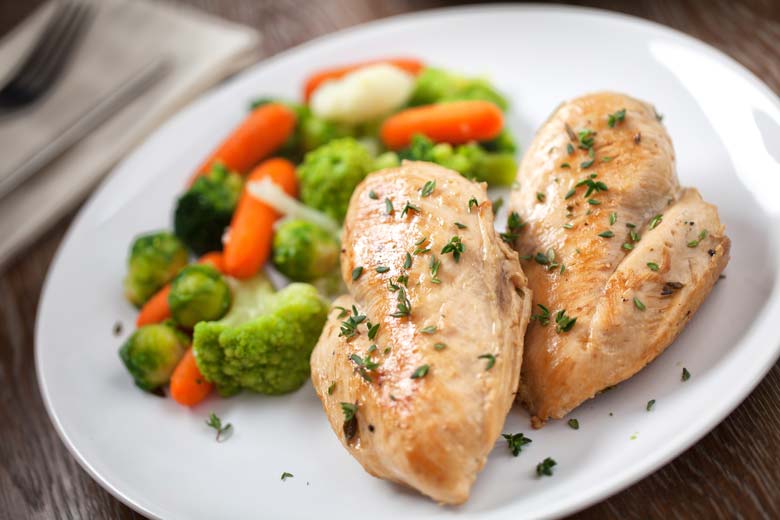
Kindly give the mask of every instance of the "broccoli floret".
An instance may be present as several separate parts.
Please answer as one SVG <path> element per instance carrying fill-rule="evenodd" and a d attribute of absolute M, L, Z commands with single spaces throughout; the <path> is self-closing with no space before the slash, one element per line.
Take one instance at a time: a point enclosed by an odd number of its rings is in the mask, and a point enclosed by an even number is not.
<path fill-rule="evenodd" d="M 169 382 L 172 373 L 185 352 L 189 341 L 187 336 L 178 331 L 170 323 L 146 325 L 136 330 L 120 349 L 119 354 L 125 366 L 132 376 L 137 386 L 146 391 L 152 391 Z"/>
<path fill-rule="evenodd" d="M 228 171 L 222 164 L 215 164 L 209 174 L 198 178 L 189 190 L 178 199 L 174 215 L 174 232 L 195 254 L 199 255 L 212 251 L 222 250 L 222 236 L 231 219 L 242 191 L 243 181 L 239 174 Z"/>
<path fill-rule="evenodd" d="M 194 330 L 193 347 L 199 369 L 207 380 L 216 384 L 221 395 L 230 395 L 244 389 L 265 394 L 283 394 L 297 389 L 308 379 L 310 371 L 309 358 L 326 320 L 329 305 L 322 300 L 314 287 L 308 284 L 294 283 L 274 294 L 267 281 L 262 276 L 239 284 L 234 295 L 234 304 L 229 313 L 220 321 L 198 323 Z"/>
<path fill-rule="evenodd" d="M 161 231 L 139 236 L 133 242 L 128 259 L 128 271 L 124 281 L 125 294 L 129 301 L 138 307 L 142 306 L 145 302 L 176 275 L 188 262 L 188 253 L 183 243 L 172 234 L 168 232 Z"/>
<path fill-rule="evenodd" d="M 171 284 L 171 290 L 168 296 L 168 301 L 173 319 L 180 325 L 187 328 L 192 328 L 197 322 L 217 320 L 223 317 L 229 310 L 231 303 L 231 292 L 230 288 L 220 273 L 210 265 L 195 264 L 186 267 L 180 271 Z"/>
<path fill-rule="evenodd" d="M 339 264 L 340 245 L 332 234 L 310 222 L 298 219 L 292 219 L 284 222 L 276 229 L 273 245 L 273 263 L 282 274 L 295 281 L 310 282 L 327 275 L 336 269 Z"/>
<path fill-rule="evenodd" d="M 494 103 L 503 110 L 508 109 L 508 102 L 488 81 L 482 78 L 469 78 L 445 70 L 433 68 L 426 68 L 417 76 L 413 92 L 409 104 L 413 106 L 448 101 L 472 99 L 489 101 Z"/>
<path fill-rule="evenodd" d="M 447 143 L 439 143 L 435 144 L 425 136 L 418 134 L 412 137 L 410 147 L 397 153 L 400 159 L 430 161 L 459 172 L 466 177 L 486 182 L 491 186 L 508 185 L 512 183 L 517 171 L 517 164 L 513 153 L 502 152 L 494 153 L 488 152 L 478 143 L 471 143 L 454 147 Z M 507 146 L 504 142 L 503 146 Z"/>
<path fill-rule="evenodd" d="M 374 160 L 368 150 L 353 138 L 341 138 L 333 141 L 306 154 L 304 161 L 298 168 L 297 172 L 300 182 L 300 191 L 301 199 L 305 204 L 321 211 L 340 222 L 344 220 L 351 195 L 355 188 L 371 169 Z"/>

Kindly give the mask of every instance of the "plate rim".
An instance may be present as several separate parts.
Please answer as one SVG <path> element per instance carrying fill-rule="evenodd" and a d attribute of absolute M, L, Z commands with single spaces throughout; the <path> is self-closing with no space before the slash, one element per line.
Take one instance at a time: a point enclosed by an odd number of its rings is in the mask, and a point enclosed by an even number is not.
<path fill-rule="evenodd" d="M 52 274 L 60 263 L 63 252 L 90 208 L 116 176 L 118 172 L 146 146 L 181 118 L 246 76 L 300 51 L 336 39 L 387 25 L 402 24 L 411 19 L 434 17 L 440 15 L 506 11 L 519 12 L 537 11 L 598 16 L 661 32 L 701 51 L 726 64 L 731 71 L 744 77 L 780 110 L 780 100 L 768 85 L 749 69 L 725 52 L 697 38 L 661 23 L 625 13 L 594 7 L 563 5 L 548 5 L 535 3 L 518 5 L 493 3 L 482 5 L 454 6 L 426 9 L 375 19 L 321 35 L 257 61 L 227 80 L 202 93 L 169 117 L 110 169 L 85 201 L 69 226 L 48 268 L 36 310 L 34 330 L 34 358 L 36 379 L 45 410 L 58 436 L 70 454 L 92 479 L 115 498 L 133 510 L 154 519 L 164 518 L 165 507 L 155 511 L 134 500 L 112 483 L 109 478 L 94 468 L 68 435 L 53 405 L 43 372 L 40 343 L 43 333 L 42 312 L 51 290 Z M 564 500 L 543 516 L 555 518 L 575 513 L 602 501 L 647 477 L 697 443 L 737 408 L 763 380 L 780 357 L 780 335 L 778 335 L 771 353 L 749 382 L 731 386 L 737 389 L 710 414 L 698 421 L 690 421 L 687 427 L 678 431 L 670 445 L 674 446 L 661 455 L 648 454 L 638 459 L 630 468 L 617 473 L 595 485 L 586 497 Z M 474 513 L 475 517 L 498 518 L 513 511 L 503 509 Z M 458 513 L 467 518 L 472 517 L 471 513 Z M 759 315 L 751 322 L 751 326 L 760 320 Z"/>

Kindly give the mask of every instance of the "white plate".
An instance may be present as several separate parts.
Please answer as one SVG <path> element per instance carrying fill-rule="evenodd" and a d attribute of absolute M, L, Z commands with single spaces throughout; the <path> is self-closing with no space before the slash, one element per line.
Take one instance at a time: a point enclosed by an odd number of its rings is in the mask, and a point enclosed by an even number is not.
<path fill-rule="evenodd" d="M 771 91 L 737 63 L 702 43 L 658 25 L 625 16 L 591 10 L 554 7 L 490 7 L 435 11 L 381 21 L 320 39 L 255 66 L 178 114 L 117 168 L 80 213 L 61 248 L 46 283 L 37 324 L 37 367 L 42 393 L 53 422 L 69 449 L 94 478 L 121 500 L 149 516 L 169 518 L 360 518 L 438 517 L 481 518 L 525 518 L 568 514 L 618 491 L 670 460 L 713 428 L 751 391 L 778 357 L 780 304 L 778 275 L 780 234 L 780 104 Z M 415 493 L 367 475 L 338 443 L 309 384 L 291 395 L 272 398 L 246 394 L 226 401 L 214 398 L 192 410 L 136 390 L 116 353 L 136 315 L 122 297 L 121 283 L 128 244 L 138 232 L 169 226 L 173 198 L 204 155 L 240 120 L 253 96 L 299 94 L 304 75 L 326 64 L 402 54 L 417 55 L 432 64 L 491 77 L 513 102 L 512 126 L 523 145 L 561 100 L 599 89 L 615 89 L 655 102 L 675 142 L 681 184 L 697 186 L 708 201 L 717 204 L 734 246 L 727 274 L 677 341 L 638 376 L 577 409 L 578 432 L 557 420 L 540 431 L 530 430 L 527 414 L 516 406 L 509 415 L 504 431 L 527 433 L 534 441 L 515 459 L 499 441 L 465 506 L 445 509 Z M 231 440 L 218 444 L 203 420 L 212 409 L 236 427 Z M 547 456 L 557 460 L 554 478 L 535 478 L 534 466 Z M 111 334 L 117 319 L 126 324 L 121 339 Z M 682 366 L 691 370 L 691 380 L 680 382 Z M 649 399 L 657 399 L 653 412 L 644 411 Z M 296 476 L 282 483 L 281 472 L 289 471 Z"/>

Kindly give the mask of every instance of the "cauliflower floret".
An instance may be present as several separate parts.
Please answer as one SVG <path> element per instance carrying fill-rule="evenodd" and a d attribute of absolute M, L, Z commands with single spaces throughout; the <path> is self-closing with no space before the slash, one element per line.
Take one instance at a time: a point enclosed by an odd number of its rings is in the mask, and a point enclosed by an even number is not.
<path fill-rule="evenodd" d="M 407 72 L 385 63 L 363 67 L 340 78 L 326 81 L 314 92 L 310 102 L 311 109 L 315 115 L 324 119 L 352 124 L 364 123 L 388 114 L 406 103 L 410 97 L 415 85 L 415 78 Z"/>

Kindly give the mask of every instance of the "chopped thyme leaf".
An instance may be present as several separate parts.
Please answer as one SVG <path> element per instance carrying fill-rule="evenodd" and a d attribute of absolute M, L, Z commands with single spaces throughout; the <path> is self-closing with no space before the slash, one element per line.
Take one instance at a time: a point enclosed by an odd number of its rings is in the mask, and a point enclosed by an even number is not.
<path fill-rule="evenodd" d="M 448 243 L 442 249 L 440 253 L 443 254 L 452 253 L 454 259 L 457 264 L 466 247 L 462 242 L 461 238 L 457 235 L 452 237 Z"/>
<path fill-rule="evenodd" d="M 616 212 L 611 212 L 609 216 L 609 221 L 610 225 L 614 225 L 616 223 L 618 216 Z"/>
<path fill-rule="evenodd" d="M 600 205 L 601 203 L 600 201 L 591 198 L 587 200 L 588 204 L 595 205 Z"/>
<path fill-rule="evenodd" d="M 468 209 L 470 213 L 471 211 L 472 206 L 479 206 L 479 204 L 476 198 L 470 198 L 468 202 Z"/>
<path fill-rule="evenodd" d="M 386 214 L 391 214 L 395 211 L 394 210 L 392 202 L 389 198 L 386 198 L 385 201 Z"/>
<path fill-rule="evenodd" d="M 406 216 L 407 213 L 411 211 L 411 212 L 415 212 L 419 214 L 421 210 L 418 206 L 413 205 L 410 201 L 407 201 L 401 213 L 401 217 Z"/>
<path fill-rule="evenodd" d="M 412 379 L 419 379 L 424 377 L 428 374 L 429 370 L 429 365 L 425 364 L 419 367 L 412 373 L 411 378 Z"/>
<path fill-rule="evenodd" d="M 607 156 L 603 157 L 602 157 L 601 161 L 604 163 L 607 163 L 613 160 L 613 157 Z"/>
<path fill-rule="evenodd" d="M 340 404 L 344 415 L 343 432 L 347 440 L 351 440 L 357 433 L 357 419 L 356 415 L 358 408 L 357 404 L 346 402 L 341 402 Z"/>
<path fill-rule="evenodd" d="M 633 249 L 634 247 L 632 244 L 628 243 L 623 243 L 621 247 L 622 247 L 622 249 L 629 251 Z"/>
<path fill-rule="evenodd" d="M 434 345 L 434 349 L 438 351 L 443 350 L 445 347 L 446 349 L 446 344 L 440 342 L 435 344 Z"/>
<path fill-rule="evenodd" d="M 646 264 L 649 269 L 656 272 L 659 270 L 659 267 L 657 263 L 651 262 L 649 262 Z"/>
<path fill-rule="evenodd" d="M 572 229 L 574 227 L 573 224 L 569 223 L 567 223 L 562 226 L 562 227 L 566 229 Z"/>
<path fill-rule="evenodd" d="M 426 197 L 430 195 L 434 190 L 436 186 L 436 181 L 427 181 L 423 187 L 421 191 L 421 197 Z"/>
<path fill-rule="evenodd" d="M 478 356 L 478 359 L 487 359 L 487 363 L 485 367 L 485 371 L 489 370 L 494 366 L 496 359 L 496 357 L 492 354 L 485 354 Z"/>
<path fill-rule="evenodd" d="M 646 411 L 651 411 L 656 402 L 656 400 L 654 399 L 652 399 L 648 401 L 646 407 Z"/>
<path fill-rule="evenodd" d="M 386 347 L 383 352 L 386 356 L 387 355 L 391 352 L 391 348 L 390 347 Z"/>
<path fill-rule="evenodd" d="M 466 225 L 459 222 L 455 222 L 454 225 L 459 229 L 466 229 L 467 227 Z"/>
<path fill-rule="evenodd" d="M 431 282 L 437 284 L 441 283 L 437 276 L 439 269 L 441 265 L 441 261 L 437 259 L 434 254 L 431 258 L 430 265 L 429 265 L 431 273 Z"/>
<path fill-rule="evenodd" d="M 569 419 L 567 423 L 569 427 L 575 430 L 578 430 L 579 428 L 579 423 L 577 419 L 575 418 L 571 418 L 573 419 Z"/>
<path fill-rule="evenodd" d="M 592 166 L 594 162 L 594 159 L 589 159 L 591 160 L 581 162 L 580 165 L 581 168 L 586 169 Z"/>
<path fill-rule="evenodd" d="M 404 268 L 407 269 L 411 268 L 412 264 L 412 259 L 411 255 L 407 252 L 406 254 L 405 252 L 405 259 L 403 265 Z"/>
<path fill-rule="evenodd" d="M 577 319 L 576 317 L 573 318 L 566 315 L 565 308 L 557 312 L 555 317 L 556 327 L 556 332 L 561 333 L 567 332 L 571 330 L 575 324 Z"/>
<path fill-rule="evenodd" d="M 340 310 L 340 313 L 337 315 L 337 319 L 340 319 L 348 315 L 348 311 L 346 308 L 339 306 L 334 306 L 334 309 L 336 309 Z"/>
<path fill-rule="evenodd" d="M 294 475 L 288 472 L 283 472 L 281 475 L 281 480 L 284 481 L 288 478 L 290 478 L 294 477 Z"/>
<path fill-rule="evenodd" d="M 573 154 L 575 150 L 573 145 L 570 143 L 568 143 L 566 149 L 568 154 L 571 155 Z"/>
<path fill-rule="evenodd" d="M 369 340 L 373 340 L 376 336 L 378 332 L 380 325 L 380 323 L 372 324 L 369 322 L 367 323 L 368 329 L 368 338 Z"/>
<path fill-rule="evenodd" d="M 228 423 L 223 426 L 221 418 L 217 416 L 214 412 L 211 412 L 208 421 L 206 421 L 206 425 L 213 429 L 217 431 L 215 439 L 217 442 L 221 442 L 229 437 L 232 432 L 232 424 Z"/>
<path fill-rule="evenodd" d="M 353 305 L 352 307 L 353 315 L 346 320 L 342 322 L 340 336 L 347 338 L 352 338 L 358 334 L 358 328 L 361 323 L 366 320 L 366 316 L 358 313 L 357 308 Z"/>
<path fill-rule="evenodd" d="M 509 449 L 513 456 L 517 457 L 522 450 L 523 446 L 524 446 L 532 442 L 531 438 L 525 437 L 523 433 L 517 433 L 515 434 L 502 434 L 502 437 L 507 440 L 508 449 Z"/>
<path fill-rule="evenodd" d="M 541 192 L 537 192 L 536 194 L 536 198 L 538 202 L 544 202 L 546 198 L 546 196 L 545 194 Z"/>
<path fill-rule="evenodd" d="M 665 283 L 662 289 L 661 294 L 662 297 L 667 297 L 672 295 L 676 291 L 684 287 L 684 285 L 680 282 L 676 282 L 670 281 Z"/>
<path fill-rule="evenodd" d="M 612 128 L 615 127 L 616 124 L 624 121 L 626 113 L 626 109 L 624 108 L 613 113 L 608 115 L 608 126 Z"/>
<path fill-rule="evenodd" d="M 571 168 L 570 164 L 567 162 L 563 162 L 560 166 L 560 168 L 564 169 L 568 169 Z"/>
<path fill-rule="evenodd" d="M 578 132 L 579 147 L 586 150 L 592 148 L 594 144 L 594 138 L 596 133 L 588 129 L 584 129 Z"/>
<path fill-rule="evenodd" d="M 329 386 L 327 390 L 328 395 L 332 395 L 336 387 L 336 382 L 332 382 Z"/>
<path fill-rule="evenodd" d="M 418 246 L 423 244 L 424 243 L 428 240 L 428 238 L 427 236 L 423 236 L 423 237 L 414 243 L 414 245 Z"/>
<path fill-rule="evenodd" d="M 403 288 L 399 287 L 397 294 L 397 302 L 396 311 L 389 315 L 397 318 L 409 316 L 411 313 L 411 303 L 407 297 L 406 292 Z"/>
<path fill-rule="evenodd" d="M 656 214 L 651 220 L 648 226 L 650 230 L 654 229 L 656 227 L 662 222 L 663 216 L 662 214 Z"/>
<path fill-rule="evenodd" d="M 636 225 L 632 223 L 626 223 L 626 227 L 630 229 L 632 229 L 636 227 Z"/>
<path fill-rule="evenodd" d="M 611 230 L 607 230 L 598 234 L 598 236 L 605 238 L 610 238 L 614 237 L 614 232 L 611 231 Z"/>
<path fill-rule="evenodd" d="M 370 190 L 369 194 L 369 198 L 373 199 L 374 200 L 378 199 L 378 195 L 377 194 L 374 190 Z"/>
<path fill-rule="evenodd" d="M 492 201 L 492 209 L 494 216 L 500 210 L 504 203 L 504 201 L 503 197 L 500 197 Z"/>
<path fill-rule="evenodd" d="M 564 199 L 568 199 L 572 197 L 576 193 L 576 189 L 575 188 L 571 188 L 566 194 Z"/>
<path fill-rule="evenodd" d="M 705 239 L 708 235 L 708 231 L 706 229 L 702 231 L 701 231 L 699 235 L 697 240 L 691 241 L 687 243 L 687 246 L 693 248 L 697 247 L 701 241 Z"/>
<path fill-rule="evenodd" d="M 376 344 L 372 344 L 367 350 L 367 354 L 369 354 L 369 355 L 377 350 L 378 348 Z M 369 339 L 373 339 L 370 335 L 369 338 Z"/>
<path fill-rule="evenodd" d="M 681 381 L 685 382 L 686 381 L 689 379 L 690 379 L 691 375 L 689 371 L 684 367 L 682 370 Z"/>
<path fill-rule="evenodd" d="M 532 314 L 531 317 L 532 320 L 537 320 L 539 323 L 539 325 L 546 325 L 550 323 L 550 309 L 549 309 L 540 303 L 535 304 L 541 311 L 537 314 Z"/>
<path fill-rule="evenodd" d="M 632 229 L 629 233 L 629 235 L 630 239 L 634 242 L 638 242 L 640 239 L 641 238 L 640 235 L 633 230 Z"/>
<path fill-rule="evenodd" d="M 646 308 L 645 304 L 639 299 L 635 296 L 633 299 L 633 302 L 636 308 L 641 311 L 644 311 Z"/>
<path fill-rule="evenodd" d="M 424 334 L 433 334 L 437 332 L 437 327 L 432 325 L 431 326 L 427 326 L 421 329 L 420 332 Z"/>
<path fill-rule="evenodd" d="M 355 281 L 362 275 L 364 269 L 362 266 L 358 266 L 353 269 L 352 274 L 352 280 Z"/>
<path fill-rule="evenodd" d="M 414 250 L 413 254 L 416 255 L 424 254 L 430 251 L 431 250 L 429 247 L 419 246 Z"/>
<path fill-rule="evenodd" d="M 386 266 L 379 266 L 375 269 L 377 273 L 385 273 L 391 270 L 390 269 L 390 268 Z"/>
<path fill-rule="evenodd" d="M 507 216 L 507 230 L 499 235 L 502 239 L 504 241 L 511 244 L 515 239 L 519 237 L 519 233 L 526 224 L 521 218 L 517 212 L 513 211 Z"/>
<path fill-rule="evenodd" d="M 536 466 L 536 472 L 539 477 L 544 476 L 552 476 L 553 474 L 552 468 L 557 465 L 556 461 L 551 458 L 547 457 L 541 462 Z"/>

